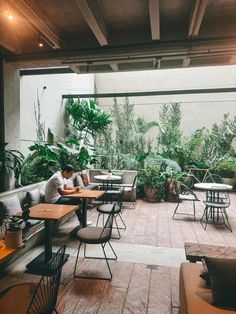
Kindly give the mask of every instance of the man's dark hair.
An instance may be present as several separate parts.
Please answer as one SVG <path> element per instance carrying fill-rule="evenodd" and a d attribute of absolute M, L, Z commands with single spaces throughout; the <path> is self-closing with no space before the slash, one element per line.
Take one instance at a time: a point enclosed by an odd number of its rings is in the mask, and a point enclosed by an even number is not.
<path fill-rule="evenodd" d="M 73 166 L 69 164 L 65 165 L 62 169 L 63 173 L 64 171 L 69 172 L 73 172 L 74 170 Z"/>

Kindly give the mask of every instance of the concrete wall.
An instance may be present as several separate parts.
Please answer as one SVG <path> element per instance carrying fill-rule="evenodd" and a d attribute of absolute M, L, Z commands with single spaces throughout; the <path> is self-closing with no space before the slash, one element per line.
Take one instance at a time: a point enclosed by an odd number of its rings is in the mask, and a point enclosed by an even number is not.
<path fill-rule="evenodd" d="M 223 87 L 236 87 L 236 66 L 223 66 L 221 67 L 212 67 L 190 68 L 165 70 L 130 72 L 125 72 L 101 74 L 95 74 L 97 93 L 112 92 L 152 91 L 159 90 L 189 89 Z M 170 95 L 164 96 L 134 97 L 130 97 L 130 103 L 134 104 L 137 115 L 142 116 L 148 120 L 158 120 L 159 109 L 163 103 L 174 102 L 180 102 L 182 110 L 182 127 L 186 135 L 189 135 L 198 128 L 205 127 L 210 128 L 214 122 L 219 122 L 224 114 L 229 112 L 231 116 L 236 115 L 236 93 L 222 93 L 220 94 Z M 110 98 L 99 99 L 99 104 L 105 109 L 109 109 L 114 100 Z M 157 130 L 153 129 L 151 137 L 155 137 Z M 118 103 L 124 103 L 124 99 L 118 97 Z"/>
<path fill-rule="evenodd" d="M 17 70 L 11 65 L 4 63 L 4 94 L 5 112 L 4 111 L 5 118 L 5 137 L 8 144 L 7 148 L 16 149 L 20 149 L 20 117 L 20 87 L 19 74 Z"/>
<path fill-rule="evenodd" d="M 26 154 L 28 152 L 28 148 L 36 139 L 36 124 L 34 112 L 34 105 L 37 101 L 37 89 L 38 91 L 39 98 L 41 105 L 41 111 L 42 121 L 45 121 L 45 126 L 46 136 L 48 128 L 49 128 L 56 134 L 60 136 L 64 136 L 64 126 L 65 104 L 62 100 L 62 94 L 77 93 L 84 92 L 93 93 L 94 89 L 94 75 L 92 74 L 81 75 L 73 74 L 59 74 L 55 75 L 22 76 L 20 80 L 20 101 L 21 105 L 20 126 L 20 134 L 21 148 L 22 152 Z"/>

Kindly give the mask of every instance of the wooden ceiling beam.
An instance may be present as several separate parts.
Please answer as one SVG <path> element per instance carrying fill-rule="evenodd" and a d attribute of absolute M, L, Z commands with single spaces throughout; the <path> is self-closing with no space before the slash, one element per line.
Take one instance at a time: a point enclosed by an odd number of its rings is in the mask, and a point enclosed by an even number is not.
<path fill-rule="evenodd" d="M 160 0 L 149 0 L 149 10 L 150 20 L 151 30 L 152 40 L 159 40 L 160 38 Z"/>
<path fill-rule="evenodd" d="M 12 6 L 14 8 L 22 15 L 24 16 L 27 22 L 31 24 L 36 31 L 40 34 L 42 34 L 41 36 L 52 48 L 56 49 L 61 48 L 61 41 L 60 37 L 59 32 L 42 10 L 40 9 L 34 0 L 9 0 L 9 2 Z"/>
<path fill-rule="evenodd" d="M 9 21 L 2 15 L 0 15 L 0 46 L 13 53 L 15 53 L 19 51 L 19 50 L 16 40 L 15 42 L 15 38 L 12 37 L 12 25 L 10 25 L 10 21 Z"/>
<path fill-rule="evenodd" d="M 104 19 L 101 11 L 98 5 L 96 0 L 89 1 L 83 0 L 75 0 L 75 2 L 87 23 L 101 46 L 105 46 L 108 45 L 108 33 Z"/>
<path fill-rule="evenodd" d="M 190 38 L 194 38 L 197 37 L 200 29 L 201 25 L 206 9 L 208 2 L 208 0 L 195 0 L 195 4 L 191 13 L 189 26 L 188 35 Z"/>

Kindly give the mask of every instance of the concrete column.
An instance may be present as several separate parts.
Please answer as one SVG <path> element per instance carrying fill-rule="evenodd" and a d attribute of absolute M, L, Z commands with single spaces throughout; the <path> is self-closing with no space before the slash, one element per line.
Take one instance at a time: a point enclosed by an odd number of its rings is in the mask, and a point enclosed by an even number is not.
<path fill-rule="evenodd" d="M 8 143 L 7 148 L 10 149 L 15 149 L 20 150 L 20 80 L 19 71 L 13 66 L 5 62 L 3 68 L 4 72 L 4 101 L 5 133 L 5 141 Z"/>

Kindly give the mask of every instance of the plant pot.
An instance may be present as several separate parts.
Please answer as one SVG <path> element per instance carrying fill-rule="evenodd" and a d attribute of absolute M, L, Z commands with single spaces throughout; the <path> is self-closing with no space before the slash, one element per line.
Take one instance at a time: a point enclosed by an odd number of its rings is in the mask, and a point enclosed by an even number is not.
<path fill-rule="evenodd" d="M 22 244 L 22 231 L 20 228 L 19 230 L 13 231 L 6 230 L 5 235 L 5 243 L 6 247 L 11 248 L 17 248 L 21 246 Z"/>
<path fill-rule="evenodd" d="M 222 180 L 223 178 L 223 183 L 226 184 L 231 185 L 233 188 L 236 184 L 236 177 L 232 178 L 224 178 L 223 176 Z"/>
<path fill-rule="evenodd" d="M 180 191 L 181 187 L 180 182 L 174 179 L 168 179 L 166 183 L 165 197 L 165 201 L 170 202 L 178 202 L 178 195 Z"/>
<path fill-rule="evenodd" d="M 145 195 L 145 199 L 149 202 L 160 202 L 161 200 L 161 193 L 160 189 L 154 188 L 151 186 L 145 186 L 144 189 Z"/>

